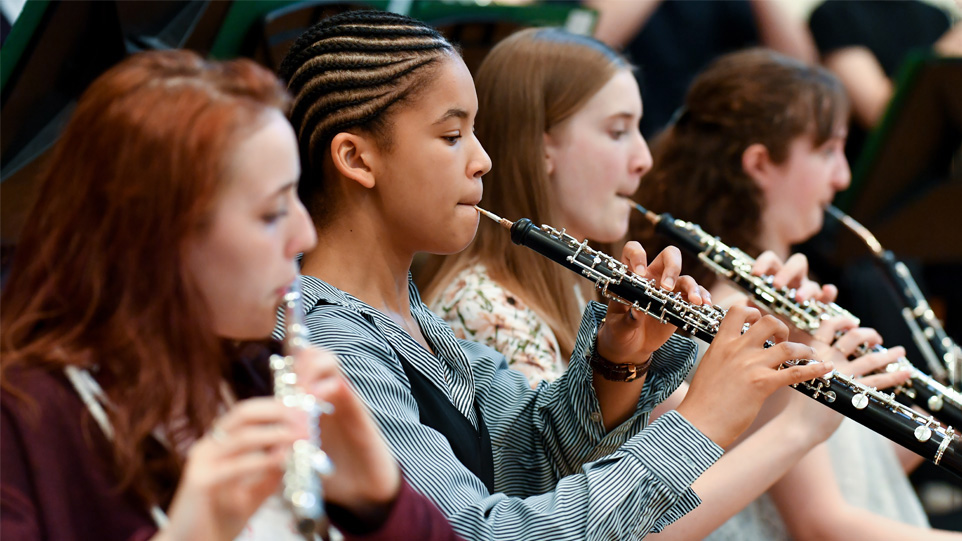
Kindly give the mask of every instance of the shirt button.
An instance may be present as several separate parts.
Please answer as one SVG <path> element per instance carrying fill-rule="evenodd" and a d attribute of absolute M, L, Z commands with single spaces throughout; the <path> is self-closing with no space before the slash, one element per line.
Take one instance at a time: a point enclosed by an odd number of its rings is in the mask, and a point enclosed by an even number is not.
<path fill-rule="evenodd" d="M 592 412 L 590 416 L 593 421 L 596 422 L 601 422 L 602 420 L 602 416 L 600 412 Z"/>

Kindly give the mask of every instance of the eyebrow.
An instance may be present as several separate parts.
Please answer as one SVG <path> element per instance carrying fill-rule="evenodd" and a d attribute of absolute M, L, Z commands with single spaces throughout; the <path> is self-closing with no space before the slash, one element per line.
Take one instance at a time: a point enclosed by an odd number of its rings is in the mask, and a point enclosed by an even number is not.
<path fill-rule="evenodd" d="M 468 113 L 464 109 L 456 108 L 451 108 L 442 115 L 438 120 L 434 122 L 435 125 L 440 124 L 447 120 L 451 118 L 456 118 L 465 119 L 468 117 Z"/>
<path fill-rule="evenodd" d="M 266 197 L 272 199 L 283 194 L 288 190 L 292 188 L 296 188 L 298 181 L 294 180 L 287 183 L 282 186 Z"/>

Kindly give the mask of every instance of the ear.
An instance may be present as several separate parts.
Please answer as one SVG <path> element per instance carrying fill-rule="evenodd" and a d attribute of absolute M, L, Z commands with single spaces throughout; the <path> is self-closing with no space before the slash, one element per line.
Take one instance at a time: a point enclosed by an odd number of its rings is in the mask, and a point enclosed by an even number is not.
<path fill-rule="evenodd" d="M 360 135 L 347 132 L 340 132 L 332 139 L 330 148 L 333 164 L 341 175 L 356 182 L 362 186 L 369 189 L 375 186 L 375 178 L 372 167 L 376 152 L 374 142 Z"/>
<path fill-rule="evenodd" d="M 754 143 L 744 150 L 742 157 L 742 167 L 745 173 L 756 182 L 763 192 L 768 190 L 774 184 L 775 178 L 775 165 L 772 161 L 767 147 L 760 143 Z"/>
<path fill-rule="evenodd" d="M 545 170 L 548 176 L 552 175 L 556 167 L 556 162 L 559 151 L 557 143 L 547 131 L 543 135 L 543 143 L 545 166 Z"/>

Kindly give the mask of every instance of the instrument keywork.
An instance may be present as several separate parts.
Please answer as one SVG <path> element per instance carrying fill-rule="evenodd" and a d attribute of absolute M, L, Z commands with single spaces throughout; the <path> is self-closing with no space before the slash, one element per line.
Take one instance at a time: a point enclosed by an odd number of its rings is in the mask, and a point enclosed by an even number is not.
<path fill-rule="evenodd" d="M 333 467 L 325 452 L 320 447 L 319 416 L 331 412 L 331 405 L 324 403 L 319 403 L 313 395 L 305 392 L 299 387 L 294 367 L 294 354 L 309 344 L 308 331 L 303 321 L 302 296 L 297 278 L 283 299 L 282 309 L 285 331 L 283 355 L 271 355 L 270 366 L 273 374 L 275 398 L 288 407 L 299 408 L 307 413 L 309 426 L 309 438 L 295 441 L 283 477 L 283 498 L 294 517 L 295 529 L 306 539 L 315 540 L 315 533 L 324 521 L 323 494 L 321 475 L 332 473 Z"/>
<path fill-rule="evenodd" d="M 548 225 L 536 226 L 526 218 L 512 222 L 476 206 L 481 214 L 493 220 L 509 231 L 513 242 L 531 249 L 593 282 L 602 296 L 672 325 L 697 338 L 711 342 L 727 312 L 724 308 L 710 305 L 694 305 L 684 300 L 682 296 L 659 287 L 653 281 L 634 274 L 625 264 L 577 239 Z M 835 370 L 824 376 L 792 386 L 797 390 L 958 475 L 962 475 L 962 453 L 959 449 L 959 436 L 952 427 L 944 426 L 932 417 L 923 415 L 897 401 L 894 396 L 863 385 Z M 812 362 L 801 359 L 788 362 L 783 367 Z"/>
<path fill-rule="evenodd" d="M 825 303 L 813 299 L 800 302 L 795 300 L 795 292 L 788 288 L 775 288 L 771 276 L 758 276 L 751 274 L 755 259 L 737 248 L 728 246 L 719 239 L 710 235 L 696 224 L 675 218 L 668 214 L 657 214 L 639 205 L 634 206 L 655 226 L 655 230 L 669 239 L 682 249 L 694 255 L 718 276 L 725 278 L 748 294 L 758 304 L 787 319 L 797 328 L 813 335 L 825 319 L 840 316 L 859 321 L 854 315 L 835 303 Z M 887 371 L 906 371 L 910 373 L 910 380 L 896 388 L 894 394 L 904 402 L 918 406 L 943 421 L 958 426 L 962 426 L 962 394 L 952 388 L 940 383 L 903 357 L 886 367 Z M 880 345 L 869 346 L 863 343 L 857 350 L 858 356 L 873 352 L 885 352 L 886 348 Z"/>
<path fill-rule="evenodd" d="M 826 213 L 845 226 L 864 242 L 894 288 L 903 306 L 901 314 L 912 335 L 914 341 L 925 361 L 932 376 L 958 390 L 962 389 L 962 348 L 948 336 L 911 273 L 907 265 L 897 259 L 891 251 L 884 250 L 877 238 L 864 226 L 834 206 L 827 206 Z"/>

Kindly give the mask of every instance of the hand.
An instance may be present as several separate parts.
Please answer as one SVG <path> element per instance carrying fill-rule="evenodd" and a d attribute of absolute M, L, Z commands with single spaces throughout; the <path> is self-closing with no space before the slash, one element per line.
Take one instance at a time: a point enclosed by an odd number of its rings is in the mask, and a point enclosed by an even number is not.
<path fill-rule="evenodd" d="M 598 354 L 615 364 L 628 363 L 639 364 L 645 362 L 653 352 L 662 346 L 676 329 L 673 325 L 661 323 L 655 318 L 636 312 L 625 305 L 614 301 L 609 301 L 605 323 L 599 331 L 597 342 Z M 645 251 L 638 242 L 631 241 L 625 245 L 621 259 L 631 271 L 642 277 L 655 280 L 656 284 L 669 291 L 677 291 L 689 302 L 696 305 L 710 304 L 711 298 L 707 290 L 699 285 L 689 276 L 680 276 L 681 254 L 677 248 L 670 246 L 664 250 L 648 265 Z"/>
<path fill-rule="evenodd" d="M 677 411 L 717 444 L 725 448 L 750 425 L 767 397 L 780 387 L 813 379 L 833 370 L 832 362 L 814 363 L 778 370 L 782 363 L 794 359 L 818 359 L 812 347 L 784 340 L 788 335 L 788 327 L 773 316 L 761 316 L 757 309 L 735 306 L 730 309 L 712 343 L 698 367 L 688 393 Z M 770 338 L 776 345 L 770 348 L 763 347 Z M 744 323 L 752 324 L 746 333 L 741 333 Z"/>
<path fill-rule="evenodd" d="M 238 402 L 214 424 L 214 428 L 190 447 L 184 472 L 170 508 L 170 523 L 160 534 L 161 538 L 184 540 L 193 539 L 232 540 L 240 533 L 253 513 L 258 509 L 266 498 L 277 490 L 282 477 L 286 457 L 294 441 L 307 436 L 307 420 L 304 414 L 282 405 L 272 398 L 256 398 Z"/>
<path fill-rule="evenodd" d="M 808 396 L 791 389 L 785 389 L 790 394 L 783 409 L 772 421 L 786 427 L 795 427 L 803 432 L 807 441 L 813 446 L 826 440 L 838 427 L 844 419 L 842 415 Z"/>
<path fill-rule="evenodd" d="M 833 284 L 820 285 L 808 278 L 809 268 L 807 258 L 802 254 L 797 253 L 792 255 L 783 263 L 777 255 L 770 251 L 764 251 L 756 260 L 751 273 L 757 276 L 773 276 L 773 287 L 795 289 L 795 300 L 802 302 L 812 299 L 831 304 L 837 298 L 838 290 Z"/>
<path fill-rule="evenodd" d="M 853 321 L 841 318 L 832 318 L 822 322 L 810 343 L 823 358 L 832 360 L 839 372 L 851 376 L 858 376 L 862 384 L 879 389 L 886 389 L 905 382 L 910 378 L 910 372 L 902 370 L 893 372 L 876 373 L 906 354 L 903 347 L 894 347 L 885 351 L 859 355 L 858 350 L 863 345 L 871 347 L 882 343 L 882 338 L 876 330 L 869 328 L 856 328 Z"/>
<path fill-rule="evenodd" d="M 333 355 L 314 348 L 308 348 L 296 353 L 295 369 L 300 383 L 319 400 L 333 405 L 333 413 L 320 415 L 321 445 L 333 463 L 334 471 L 323 478 L 325 500 L 346 508 L 359 518 L 376 522 L 386 513 L 400 489 L 400 470 L 370 414 L 339 371 L 337 360 Z"/>

